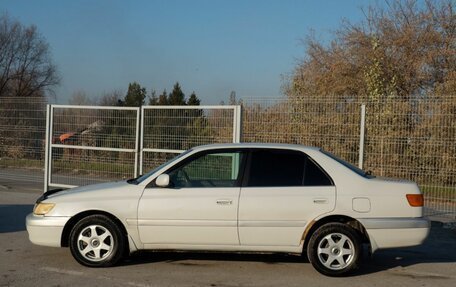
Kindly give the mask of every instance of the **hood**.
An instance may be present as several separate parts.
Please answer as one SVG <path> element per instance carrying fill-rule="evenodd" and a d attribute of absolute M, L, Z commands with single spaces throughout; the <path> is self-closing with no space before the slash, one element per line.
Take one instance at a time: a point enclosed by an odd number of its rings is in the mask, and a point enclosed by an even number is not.
<path fill-rule="evenodd" d="M 60 191 L 53 193 L 48 196 L 45 194 L 45 199 L 58 198 L 58 197 L 74 195 L 81 195 L 85 194 L 89 195 L 94 195 L 101 192 L 112 191 L 123 187 L 129 184 L 125 181 L 118 181 L 116 182 L 109 182 L 83 186 L 73 188 Z"/>

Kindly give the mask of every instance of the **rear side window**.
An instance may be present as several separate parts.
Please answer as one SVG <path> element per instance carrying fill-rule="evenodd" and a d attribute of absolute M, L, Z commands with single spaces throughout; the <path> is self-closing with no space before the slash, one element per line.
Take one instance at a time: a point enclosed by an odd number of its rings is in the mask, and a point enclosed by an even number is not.
<path fill-rule="evenodd" d="M 247 174 L 246 186 L 253 187 L 274 187 L 307 186 L 329 186 L 333 185 L 332 181 L 326 173 L 310 158 L 302 152 L 289 150 L 254 150 L 251 152 L 250 167 Z"/>
<path fill-rule="evenodd" d="M 247 186 L 256 187 L 265 187 L 269 186 L 273 187 L 282 186 L 301 186 L 303 182 L 304 166 L 306 158 L 303 153 L 295 151 L 271 150 L 260 150 L 256 151 L 252 151 L 251 155 L 250 168 L 247 182 Z"/>

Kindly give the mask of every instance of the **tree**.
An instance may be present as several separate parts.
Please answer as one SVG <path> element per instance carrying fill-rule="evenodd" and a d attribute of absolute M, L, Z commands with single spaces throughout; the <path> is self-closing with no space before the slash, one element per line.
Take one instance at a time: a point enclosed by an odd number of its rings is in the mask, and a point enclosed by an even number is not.
<path fill-rule="evenodd" d="M 157 104 L 160 105 L 167 105 L 168 103 L 168 98 L 167 93 L 165 88 L 162 93 L 162 94 L 159 95 Z"/>
<path fill-rule="evenodd" d="M 242 99 L 237 100 L 236 93 L 235 91 L 231 91 L 228 102 L 230 106 L 231 105 L 242 105 L 243 103 Z"/>
<path fill-rule="evenodd" d="M 349 114 L 354 114 L 353 104 L 365 103 L 367 112 L 365 150 L 367 155 L 364 160 L 365 166 L 377 173 L 382 165 L 390 168 L 384 172 L 388 176 L 405 177 L 422 182 L 413 172 L 426 168 L 427 181 L 455 182 L 440 175 L 446 170 L 455 169 L 454 150 L 439 143 L 455 139 L 456 131 L 448 122 L 448 116 L 455 107 L 454 99 L 456 76 L 456 18 L 453 0 L 434 1 L 392 0 L 386 2 L 386 8 L 372 6 L 365 10 L 365 21 L 354 23 L 344 22 L 335 33 L 332 41 L 328 45 L 310 35 L 305 40 L 306 56 L 297 66 L 285 87 L 285 93 L 291 103 L 292 115 L 289 121 L 302 138 L 306 138 L 305 144 L 318 145 L 328 149 L 341 151 L 352 156 L 348 160 L 354 162 L 357 149 L 353 143 L 345 142 L 343 135 L 359 133 L 350 122 Z M 333 144 L 311 142 L 317 137 L 321 138 L 326 135 L 332 136 L 336 135 L 338 147 Z M 347 124 L 339 128 L 328 123 L 341 121 Z M 398 167 L 409 167 L 400 173 Z M 416 155 L 427 155 L 418 159 Z"/>
<path fill-rule="evenodd" d="M 69 100 L 69 104 L 72 105 L 94 105 L 95 103 L 95 101 L 89 97 L 88 97 L 86 93 L 82 91 L 76 91 L 78 92 L 73 93 L 70 99 Z"/>
<path fill-rule="evenodd" d="M 169 94 L 168 99 L 168 104 L 171 105 L 184 105 L 186 104 L 185 99 L 185 95 L 182 90 L 178 82 L 176 82 L 171 93 Z"/>
<path fill-rule="evenodd" d="M 98 103 L 99 105 L 104 106 L 118 106 L 120 101 L 121 102 L 123 92 L 119 90 L 113 90 L 113 91 L 105 93 L 99 98 Z"/>
<path fill-rule="evenodd" d="M 32 25 L 27 27 L 18 22 L 11 19 L 6 15 L 0 16 L 0 97 L 20 97 L 41 96 L 47 91 L 52 92 L 52 88 L 59 83 L 59 78 L 57 75 L 56 68 L 51 59 L 49 46 L 45 39 L 38 31 L 36 26 Z"/>
<path fill-rule="evenodd" d="M 192 93 L 187 101 L 186 105 L 200 105 L 200 98 L 199 100 L 195 93 L 196 92 L 192 92 Z"/>
<path fill-rule="evenodd" d="M 134 82 L 129 84 L 128 90 L 126 95 L 124 99 L 124 104 L 125 106 L 138 107 L 144 105 L 146 96 L 146 89 L 140 86 L 140 84 L 136 82 Z"/>
<path fill-rule="evenodd" d="M 197 140 L 201 141 L 202 137 L 202 133 L 207 133 L 207 126 L 205 129 L 202 125 L 208 121 L 204 116 L 203 110 L 197 109 L 153 109 L 145 119 L 145 128 L 144 139 L 154 148 L 177 149 L 186 149 L 195 145 Z M 171 93 L 167 93 L 166 89 L 157 97 L 154 90 L 149 98 L 149 105 L 183 105 L 200 106 L 200 101 L 194 91 L 187 100 L 181 87 L 177 81 Z M 152 112 L 155 116 L 150 116 Z"/>
<path fill-rule="evenodd" d="M 10 18 L 6 14 L 0 17 L 0 126 L 4 128 L 0 132 L 0 157 L 38 159 L 45 154 L 41 152 L 43 143 L 44 133 L 45 106 L 47 102 L 47 93 L 52 93 L 52 88 L 59 83 L 56 68 L 52 61 L 49 46 L 44 38 L 34 25 L 26 26 Z"/>
<path fill-rule="evenodd" d="M 162 93 L 157 97 L 155 90 L 152 90 L 151 95 L 149 98 L 149 105 L 200 105 L 201 100 L 197 97 L 195 92 L 193 91 L 189 98 L 186 100 L 185 94 L 183 92 L 178 82 L 176 82 L 171 93 L 167 93 L 165 88 Z"/>
<path fill-rule="evenodd" d="M 448 74 L 456 70 L 456 23 L 452 0 L 426 1 L 422 6 L 417 1 L 409 0 L 403 1 L 396 0 L 389 2 L 386 9 L 377 6 L 369 7 L 365 13 L 366 17 L 365 21 L 357 24 L 346 22 L 336 31 L 334 40 L 327 46 L 311 35 L 305 41 L 306 57 L 296 68 L 285 92 L 289 97 L 298 98 L 308 97 L 337 99 L 347 97 L 369 100 L 381 100 L 388 96 L 395 96 L 402 99 L 415 98 L 433 91 L 448 79 Z"/>
<path fill-rule="evenodd" d="M 158 105 L 158 100 L 159 102 L 158 96 L 157 98 L 155 90 L 152 90 L 151 95 L 149 98 L 149 105 Z"/>

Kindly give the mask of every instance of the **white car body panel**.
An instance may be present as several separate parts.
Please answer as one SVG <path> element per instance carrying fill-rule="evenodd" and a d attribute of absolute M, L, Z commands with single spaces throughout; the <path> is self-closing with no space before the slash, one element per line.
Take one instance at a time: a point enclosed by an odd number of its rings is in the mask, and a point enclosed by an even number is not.
<path fill-rule="evenodd" d="M 51 246 L 60 246 L 63 229 L 68 220 L 84 212 L 101 212 L 110 214 L 119 220 L 128 233 L 131 251 L 142 249 L 163 249 L 286 252 L 298 253 L 302 251 L 306 233 L 314 223 L 329 216 L 345 216 L 359 221 L 366 230 L 373 249 L 409 246 L 421 244 L 429 233 L 429 222 L 422 218 L 423 211 L 422 207 L 411 207 L 406 200 L 406 194 L 421 194 L 418 186 L 414 182 L 374 178 L 368 179 L 357 174 L 315 148 L 296 145 L 268 144 L 220 144 L 197 147 L 174 162 L 157 170 L 145 180 L 137 185 L 124 182 L 109 183 L 75 188 L 57 193 L 46 198 L 44 202 L 56 203 L 55 207 L 45 216 L 28 215 L 26 221 L 30 239 L 35 244 Z M 171 166 L 198 152 L 206 150 L 231 148 L 260 148 L 298 150 L 304 152 L 320 165 L 333 180 L 335 186 L 314 187 L 258 188 L 249 187 L 239 188 L 190 188 L 186 189 L 158 188 L 145 188 Z M 218 200 L 231 201 L 231 204 L 217 204 Z"/>
<path fill-rule="evenodd" d="M 146 188 L 141 198 L 138 209 L 138 225 L 141 241 L 146 244 L 194 244 L 239 245 L 239 240 L 237 228 L 237 212 L 240 187 L 232 188 L 183 188 L 179 189 L 161 188 Z"/>
<path fill-rule="evenodd" d="M 26 219 L 27 230 L 29 234 L 29 240 L 35 244 L 52 247 L 60 247 L 62 234 L 64 227 L 70 218 L 69 216 L 46 216 L 37 216 L 33 214 L 29 214 Z"/>
<path fill-rule="evenodd" d="M 42 216 L 44 223 L 48 218 L 57 217 L 72 217 L 84 212 L 104 212 L 115 216 L 123 225 L 131 238 L 129 241 L 131 252 L 143 247 L 138 235 L 137 224 L 137 208 L 139 199 L 143 191 L 144 187 L 129 184 L 124 181 L 118 182 L 112 182 L 74 188 L 62 191 L 56 194 L 51 195 L 47 200 L 56 204 L 56 207 L 51 210 L 46 216 Z M 39 241 L 45 241 L 51 236 L 46 235 Z M 61 235 L 64 225 L 59 226 L 55 225 L 60 230 Z M 27 219 L 27 228 L 30 235 L 32 230 L 28 228 L 29 224 Z M 56 240 L 49 238 L 50 242 L 56 242 Z M 30 239 L 34 243 L 38 241 Z M 50 244 L 43 244 L 48 246 Z"/>
<path fill-rule="evenodd" d="M 241 189 L 241 193 L 239 209 L 239 235 L 241 245 L 274 246 L 291 246 L 296 247 L 300 245 L 305 228 L 314 218 L 333 210 L 335 205 L 335 186 L 321 186 L 319 187 L 247 187 Z"/>

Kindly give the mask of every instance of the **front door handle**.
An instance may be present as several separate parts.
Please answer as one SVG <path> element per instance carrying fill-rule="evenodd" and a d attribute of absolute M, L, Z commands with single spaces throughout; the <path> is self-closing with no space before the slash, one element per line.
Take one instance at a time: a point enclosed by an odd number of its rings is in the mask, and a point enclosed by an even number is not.
<path fill-rule="evenodd" d="M 216 203 L 219 205 L 230 205 L 232 204 L 232 200 L 228 199 L 220 199 L 216 200 Z"/>

